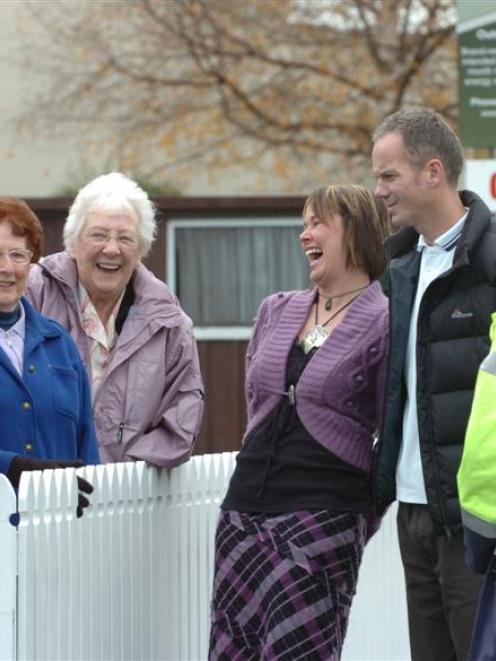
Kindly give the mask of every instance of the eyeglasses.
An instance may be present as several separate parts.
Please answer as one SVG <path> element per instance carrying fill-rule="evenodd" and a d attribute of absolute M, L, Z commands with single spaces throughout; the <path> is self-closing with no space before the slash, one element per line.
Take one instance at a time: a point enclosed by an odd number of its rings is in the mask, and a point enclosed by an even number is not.
<path fill-rule="evenodd" d="M 8 257 L 11 262 L 15 264 L 26 264 L 30 262 L 32 257 L 34 253 L 27 249 L 9 249 L 11 250 L 0 251 L 0 258 L 4 256 Z"/>
<path fill-rule="evenodd" d="M 138 244 L 138 240 L 136 236 L 129 234 L 112 235 L 104 232 L 94 231 L 86 235 L 87 240 L 94 244 L 99 246 L 107 244 L 110 240 L 114 240 L 121 249 L 129 249 L 133 248 Z"/>

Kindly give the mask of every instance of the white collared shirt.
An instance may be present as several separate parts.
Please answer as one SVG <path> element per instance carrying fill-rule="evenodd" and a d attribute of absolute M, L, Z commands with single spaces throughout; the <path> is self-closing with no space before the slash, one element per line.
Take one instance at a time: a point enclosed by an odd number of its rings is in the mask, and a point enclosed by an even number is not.
<path fill-rule="evenodd" d="M 421 254 L 421 261 L 418 284 L 412 312 L 405 362 L 405 373 L 406 399 L 403 420 L 403 428 L 402 443 L 396 471 L 396 499 L 401 502 L 425 504 L 427 499 L 421 462 L 416 398 L 417 380 L 416 355 L 418 316 L 420 304 L 423 296 L 428 287 L 433 281 L 452 267 L 456 244 L 461 234 L 468 213 L 468 209 L 457 223 L 446 232 L 437 238 L 431 246 L 427 243 L 424 236 L 420 234 L 417 249 Z"/>
<path fill-rule="evenodd" d="M 25 312 L 22 303 L 20 303 L 20 316 L 16 323 L 7 330 L 0 328 L 0 346 L 7 356 L 21 377 L 23 370 L 23 357 L 25 338 Z"/>

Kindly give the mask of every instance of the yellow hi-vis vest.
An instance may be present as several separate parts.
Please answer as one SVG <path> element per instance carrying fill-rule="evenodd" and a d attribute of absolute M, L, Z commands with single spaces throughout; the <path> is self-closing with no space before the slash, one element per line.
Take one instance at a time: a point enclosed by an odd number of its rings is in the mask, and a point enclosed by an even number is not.
<path fill-rule="evenodd" d="M 491 317 L 490 337 L 491 341 L 490 353 L 481 364 L 477 378 L 471 413 L 466 433 L 462 460 L 457 479 L 463 522 L 466 527 L 488 538 L 496 538 L 496 311 Z"/>

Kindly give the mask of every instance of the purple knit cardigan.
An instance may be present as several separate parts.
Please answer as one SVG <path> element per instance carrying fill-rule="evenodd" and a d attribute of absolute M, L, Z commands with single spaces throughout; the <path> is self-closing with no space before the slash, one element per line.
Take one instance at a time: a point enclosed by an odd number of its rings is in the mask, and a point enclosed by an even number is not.
<path fill-rule="evenodd" d="M 388 303 L 378 282 L 374 282 L 350 305 L 343 319 L 307 364 L 296 386 L 296 408 L 301 421 L 309 433 L 326 448 L 343 460 L 357 468 L 370 473 L 373 456 L 373 434 L 379 425 L 383 402 L 388 342 Z M 286 365 L 290 349 L 309 314 L 316 295 L 316 289 L 302 291 L 277 293 L 264 299 L 260 307 L 247 352 L 246 394 L 248 413 L 248 423 L 244 438 L 275 408 L 285 393 L 285 381 Z"/>

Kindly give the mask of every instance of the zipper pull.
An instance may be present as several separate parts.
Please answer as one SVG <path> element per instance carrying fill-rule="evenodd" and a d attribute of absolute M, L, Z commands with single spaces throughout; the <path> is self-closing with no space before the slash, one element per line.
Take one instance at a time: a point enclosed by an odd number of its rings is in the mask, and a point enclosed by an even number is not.
<path fill-rule="evenodd" d="M 119 425 L 118 433 L 117 438 L 118 443 L 122 443 L 123 435 L 124 424 L 122 421 Z"/>
<path fill-rule="evenodd" d="M 288 392 L 288 397 L 290 405 L 294 406 L 295 404 L 296 399 L 295 398 L 295 387 L 292 383 L 289 387 Z"/>

